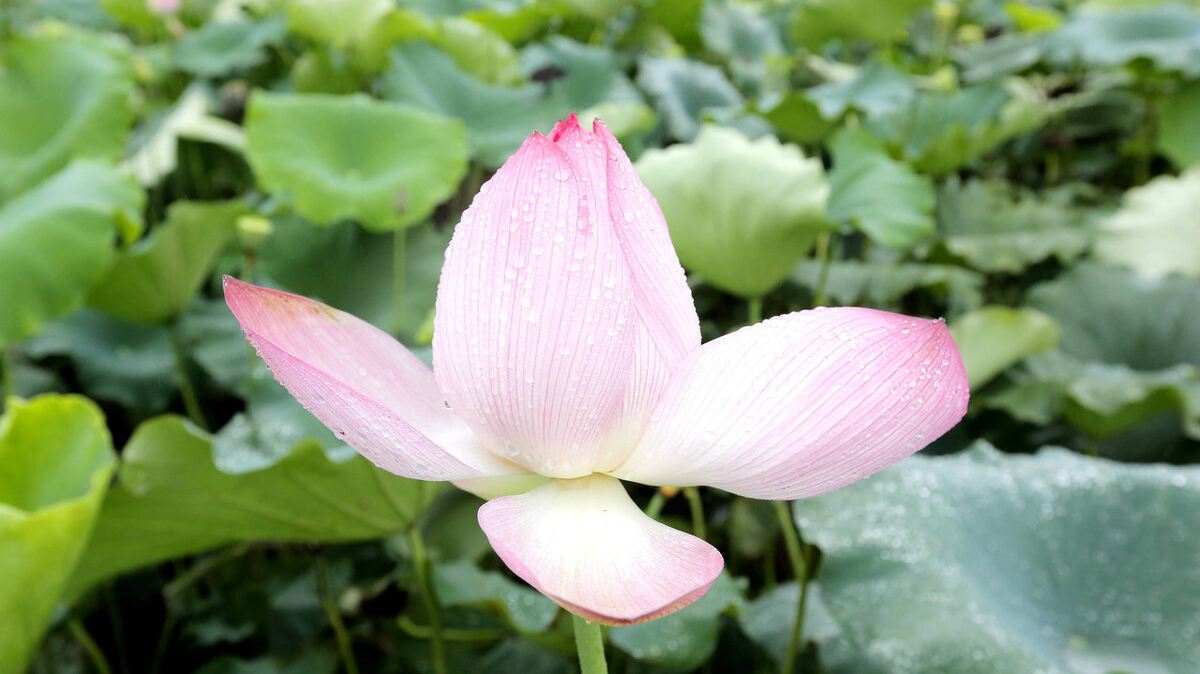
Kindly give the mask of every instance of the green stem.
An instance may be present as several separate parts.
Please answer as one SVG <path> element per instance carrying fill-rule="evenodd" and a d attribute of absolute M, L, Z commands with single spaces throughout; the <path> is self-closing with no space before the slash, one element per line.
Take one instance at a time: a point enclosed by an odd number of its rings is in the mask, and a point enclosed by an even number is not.
<path fill-rule="evenodd" d="M 164 620 L 151 665 L 148 671 L 151 674 L 156 674 L 160 671 L 161 665 L 165 657 L 170 641 L 170 637 L 177 621 L 177 616 L 168 603 L 166 607 L 167 614 Z"/>
<path fill-rule="evenodd" d="M 763 312 L 763 297 L 756 297 L 748 300 L 747 306 L 748 324 L 752 325 L 761 321 Z"/>
<path fill-rule="evenodd" d="M 573 616 L 576 645 L 581 668 L 581 674 L 607 674 L 607 665 L 604 651 L 603 636 L 600 625 L 589 621 L 577 615 Z"/>
<path fill-rule="evenodd" d="M 6 401 L 8 397 L 17 395 L 17 392 L 14 373 L 15 369 L 14 362 L 8 349 L 0 348 L 0 412 L 6 408 Z"/>
<path fill-rule="evenodd" d="M 697 487 L 685 487 L 683 492 L 688 502 L 691 516 L 694 535 L 699 538 L 706 539 L 706 527 L 705 520 L 701 498 Z"/>
<path fill-rule="evenodd" d="M 112 582 L 104 584 L 101 591 L 115 643 L 119 671 L 123 674 L 130 674 L 131 670 L 125 648 L 123 623 Z"/>
<path fill-rule="evenodd" d="M 107 661 L 102 651 L 88 633 L 80 621 L 76 618 L 70 618 L 67 623 L 68 629 L 75 639 L 86 652 L 94 668 L 98 674 L 112 674 L 112 670 Z"/>
<path fill-rule="evenodd" d="M 187 415 L 194 424 L 205 431 L 210 430 L 204 418 L 192 380 L 188 372 L 187 361 L 179 328 L 179 321 L 175 320 L 171 324 L 169 330 L 173 353 L 180 386 L 181 395 Z"/>
<path fill-rule="evenodd" d="M 422 598 L 430 625 L 430 640 L 434 670 L 435 674 L 447 674 L 442 618 L 432 577 L 432 565 L 426 554 L 424 543 L 418 526 L 414 526 L 409 531 L 414 565 L 421 588 Z"/>
<path fill-rule="evenodd" d="M 661 490 L 656 490 L 649 503 L 645 511 L 646 515 L 653 519 L 658 519 L 665 504 L 667 499 Z"/>
<path fill-rule="evenodd" d="M 813 307 L 822 306 L 828 301 L 825 292 L 832 261 L 835 256 L 835 249 L 838 241 L 827 232 L 821 234 L 818 240 L 817 247 L 818 258 L 822 262 L 817 283 L 814 289 Z"/>
<path fill-rule="evenodd" d="M 802 545 L 798 533 L 798 529 L 793 520 L 786 501 L 774 501 L 774 505 L 795 579 L 800 587 L 800 597 L 792 633 L 781 669 L 782 674 L 792 674 L 802 637 L 805 608 L 807 597 L 807 588 L 809 581 L 807 547 Z"/>
<path fill-rule="evenodd" d="M 404 299 L 406 284 L 407 245 L 407 229 L 401 228 L 394 231 L 393 236 L 393 256 L 392 319 L 393 333 L 398 337 L 404 329 Z"/>
<path fill-rule="evenodd" d="M 315 565 L 317 588 L 321 604 L 334 631 L 340 658 L 347 674 L 358 674 L 358 669 L 349 634 L 342 619 L 339 608 L 329 590 L 328 577 L 328 565 L 325 551 L 321 550 L 316 556 Z"/>

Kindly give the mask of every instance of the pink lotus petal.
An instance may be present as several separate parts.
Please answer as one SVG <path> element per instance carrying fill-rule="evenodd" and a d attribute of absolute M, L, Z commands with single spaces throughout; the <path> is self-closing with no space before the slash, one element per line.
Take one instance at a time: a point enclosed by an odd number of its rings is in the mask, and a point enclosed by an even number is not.
<path fill-rule="evenodd" d="M 444 406 L 430 370 L 419 359 L 385 333 L 358 318 L 303 297 L 244 283 L 226 276 L 224 281 L 226 300 L 261 357 L 288 391 L 337 435 L 378 466 L 402 476 L 428 480 L 443 480 L 514 474 L 525 471 L 481 448 L 464 423 Z"/>
<path fill-rule="evenodd" d="M 447 252 L 438 293 L 434 340 L 435 376 L 447 400 L 489 449 L 540 474 L 556 477 L 577 477 L 591 473 L 608 431 L 616 419 L 630 374 L 634 339 L 631 276 L 602 203 L 590 185 L 592 167 L 572 163 L 565 152 L 548 139 L 535 133 L 483 188 L 459 223 Z"/>
<path fill-rule="evenodd" d="M 566 153 L 573 165 L 587 167 L 593 202 L 603 205 L 602 211 L 607 213 L 632 277 L 634 307 L 637 335 L 633 349 L 634 363 L 619 414 L 602 450 L 596 471 L 608 470 L 623 462 L 636 443 L 669 378 L 669 372 L 700 344 L 699 323 L 685 275 L 672 246 L 665 220 L 654 198 L 641 182 L 620 144 L 603 123 L 596 119 L 590 132 L 583 129 L 574 114 L 554 127 L 549 138 Z"/>
<path fill-rule="evenodd" d="M 568 610 L 587 619 L 609 625 L 626 625 L 644 622 L 678 610 L 699 598 L 714 582 L 724 565 L 720 553 L 706 542 L 650 519 L 631 501 L 619 481 L 597 474 L 574 480 L 554 480 L 526 494 L 491 500 L 480 508 L 479 521 L 493 548 L 513 572 Z"/>
<path fill-rule="evenodd" d="M 710 485 L 752 498 L 793 499 L 824 493 L 863 478 L 914 453 L 953 427 L 965 414 L 969 393 L 961 358 L 944 324 L 869 309 L 840 308 L 805 311 L 775 318 L 704 344 L 675 374 L 631 459 L 611 473 L 620 478 L 655 485 Z"/>

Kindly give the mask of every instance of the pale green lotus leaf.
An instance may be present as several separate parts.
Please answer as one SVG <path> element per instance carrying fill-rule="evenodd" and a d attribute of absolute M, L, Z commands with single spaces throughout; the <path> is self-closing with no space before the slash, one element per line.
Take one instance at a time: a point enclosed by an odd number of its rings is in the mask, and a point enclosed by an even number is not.
<path fill-rule="evenodd" d="M 0 130 L 0 205 L 63 168 L 73 159 L 86 158 L 109 161 L 120 159 L 132 118 L 130 99 L 133 93 L 132 71 L 128 58 L 114 49 L 102 47 L 94 41 L 67 37 L 12 37 L 0 49 Z"/>
<path fill-rule="evenodd" d="M 0 307 L 0 347 L 32 336 L 48 323 L 63 317 L 81 306 L 90 290 L 103 276 L 116 257 L 115 240 L 121 221 L 133 222 L 139 217 L 144 197 L 133 178 L 111 167 L 83 161 L 72 165 L 0 208 Z"/>
<path fill-rule="evenodd" d="M 1082 456 L 1059 449 L 1044 449 L 1034 456 L 1003 455 L 982 442 L 970 452 L 952 457 L 913 457 L 869 479 L 819 497 L 794 503 L 798 527 L 825 553 L 819 577 L 822 603 L 853 651 L 831 650 L 830 673 L 949 674 L 1073 674 L 1121 672 L 1164 674 L 1189 671 L 1200 658 L 1200 545 L 1190 518 L 1200 504 L 1200 470 L 1194 467 L 1135 466 Z"/>
<path fill-rule="evenodd" d="M 1093 251 L 1097 258 L 1108 263 L 1133 269 L 1143 275 L 1153 277 L 1176 273 L 1195 277 L 1200 276 L 1200 167 L 1195 167 L 1177 176 L 1161 176 L 1142 186 L 1131 189 L 1125 193 L 1121 208 L 1100 223 Z"/>
<path fill-rule="evenodd" d="M 812 248 L 819 234 L 833 228 L 824 211 L 829 188 L 820 159 L 807 159 L 797 147 L 784 145 L 771 136 L 752 141 L 733 129 L 706 126 L 693 143 L 675 145 L 663 150 L 649 150 L 637 161 L 636 170 L 661 207 L 670 228 L 671 237 L 683 265 L 717 287 L 745 298 L 760 297 L 782 282 Z"/>
<path fill-rule="evenodd" d="M 22 672 L 33 653 L 88 540 L 115 465 L 112 443 L 102 414 L 95 404 L 80 396 L 47 395 L 25 402 L 10 397 L 0 421 L 0 575 L 5 581 L 0 587 L 0 651 L 0 672 Z"/>
<path fill-rule="evenodd" d="M 288 193 L 298 213 L 315 223 L 331 224 L 341 219 L 355 219 L 371 230 L 384 231 L 417 223 L 429 216 L 437 205 L 454 193 L 467 169 L 466 133 L 460 122 L 412 107 L 377 101 L 361 96 L 335 96 L 312 94 L 275 94 L 256 92 L 249 100 L 246 124 L 246 155 L 262 187 L 272 193 Z"/>
<path fill-rule="evenodd" d="M 1037 310 L 992 305 L 983 307 L 959 317 L 950 323 L 949 328 L 963 359 L 972 389 L 981 387 L 1005 369 L 1031 354 L 1055 348 L 1060 332 L 1058 325 L 1051 317 Z"/>

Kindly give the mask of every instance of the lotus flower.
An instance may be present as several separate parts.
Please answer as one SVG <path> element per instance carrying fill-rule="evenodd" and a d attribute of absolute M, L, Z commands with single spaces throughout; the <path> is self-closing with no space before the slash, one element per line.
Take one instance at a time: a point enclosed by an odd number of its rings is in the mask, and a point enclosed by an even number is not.
<path fill-rule="evenodd" d="M 490 500 L 479 509 L 478 520 L 496 552 L 514 573 L 576 615 L 610 625 L 634 624 L 670 613 L 701 597 L 724 567 L 721 553 L 701 539 L 668 527 L 644 515 L 625 492 L 621 479 L 651 485 L 706 485 L 758 499 L 796 499 L 834 490 L 907 457 L 952 427 L 965 413 L 968 383 L 959 354 L 943 323 L 861 308 L 822 308 L 776 317 L 701 345 L 697 314 L 660 210 L 612 134 L 599 121 L 587 132 L 572 115 L 547 137 L 534 133 L 489 181 L 463 215 L 448 248 L 437 294 L 432 370 L 387 334 L 348 314 L 304 298 L 226 279 L 226 298 L 249 338 L 281 383 L 329 428 L 376 465 L 404 477 L 451 481 Z"/>

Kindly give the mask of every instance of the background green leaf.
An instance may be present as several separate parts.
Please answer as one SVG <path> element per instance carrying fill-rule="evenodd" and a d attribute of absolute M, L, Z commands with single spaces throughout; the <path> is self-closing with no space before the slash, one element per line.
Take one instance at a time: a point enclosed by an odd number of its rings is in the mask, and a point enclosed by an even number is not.
<path fill-rule="evenodd" d="M 735 130 L 706 126 L 694 143 L 646 152 L 637 163 L 638 173 L 661 207 L 671 231 L 671 237 L 682 263 L 717 287 L 744 297 L 759 297 L 781 282 L 813 245 L 818 235 L 832 226 L 825 217 L 825 201 L 830 191 L 820 161 L 806 158 L 797 148 L 784 146 L 772 137 L 752 141 Z"/>
<path fill-rule="evenodd" d="M 1200 166 L 1175 177 L 1162 176 L 1140 187 L 1127 191 L 1120 209 L 1100 223 L 1094 248 L 1095 257 L 1108 263 L 1133 269 L 1143 275 L 1154 277 L 1176 272 L 1194 277 L 1200 276 Z"/>
<path fill-rule="evenodd" d="M 962 356 L 971 388 L 981 387 L 1002 371 L 1030 354 L 1054 348 L 1058 342 L 1059 328 L 1056 322 L 1047 315 L 1033 309 L 996 306 L 985 306 L 957 318 L 948 326 Z"/>
<path fill-rule="evenodd" d="M 385 98 L 424 108 L 460 120 L 466 128 L 472 155 L 488 167 L 499 167 L 520 145 L 533 130 L 548 132 L 557 119 L 566 117 L 571 111 L 566 102 L 556 97 L 544 97 L 545 87 L 533 84 L 517 87 L 488 85 L 463 72 L 448 54 L 426 43 L 412 42 L 392 49 L 390 66 L 384 77 L 383 90 Z"/>
<path fill-rule="evenodd" d="M 100 47 L 95 41 L 63 37 L 19 38 L 8 39 L 0 49 L 0 128 L 6 130 L 0 136 L 0 205 L 65 167 L 73 159 L 115 160 L 120 157 L 132 119 L 129 102 L 133 92 L 132 72 L 127 59 L 117 49 Z"/>
<path fill-rule="evenodd" d="M 1200 643 L 1190 637 L 1200 629 L 1200 568 L 1191 563 L 1200 552 L 1187 515 L 1200 505 L 1200 471 L 1156 466 L 1134 467 L 1047 449 L 1032 457 L 1007 457 L 986 446 L 956 457 L 910 459 L 870 479 L 794 505 L 798 525 L 825 553 L 820 583 L 826 607 L 857 651 L 858 672 L 880 667 L 895 674 L 1069 672 L 1185 672 L 1200 656 Z"/>
<path fill-rule="evenodd" d="M 932 181 L 927 177 L 918 175 L 907 165 L 889 157 L 881 143 L 865 131 L 858 129 L 844 129 L 835 136 L 832 142 L 834 166 L 830 173 L 829 218 L 860 229 L 874 240 L 888 247 L 909 247 L 934 230 L 933 214 L 934 200 Z"/>
<path fill-rule="evenodd" d="M 208 274 L 213 263 L 234 233 L 237 218 L 250 212 L 249 206 L 241 202 L 209 203 L 178 201 L 169 208 L 167 221 L 154 229 L 146 239 L 121 252 L 105 277 L 93 288 L 88 300 L 89 307 L 132 322 L 146 324 L 166 324 L 176 319 L 192 299 Z"/>
<path fill-rule="evenodd" d="M 0 588 L 0 620 L 6 627 L 0 631 L 0 672 L 22 672 L 37 645 L 65 586 L 88 540 L 115 464 L 111 440 L 100 411 L 92 402 L 77 396 L 44 396 L 24 403 L 12 397 L 0 422 L 0 574 L 6 580 Z"/>
<path fill-rule="evenodd" d="M 466 171 L 467 149 L 464 129 L 460 122 L 406 106 L 385 103 L 358 96 L 345 97 L 320 95 L 256 93 L 250 100 L 246 119 L 247 157 L 263 187 L 272 192 L 288 192 L 298 213 L 316 223 L 328 224 L 343 218 L 354 218 L 370 229 L 382 231 L 419 222 L 454 192 Z"/>
<path fill-rule="evenodd" d="M 437 488 L 432 485 L 395 476 L 378 469 L 356 454 L 330 458 L 316 441 L 300 441 L 287 456 L 265 469 L 236 474 L 221 470 L 215 462 L 212 439 L 176 416 L 163 416 L 140 425 L 124 449 L 117 483 L 107 496 L 92 539 L 70 584 L 74 593 L 121 571 L 239 541 L 282 541 L 333 542 L 376 538 L 408 528 Z"/>
<path fill-rule="evenodd" d="M 140 209 L 143 195 L 132 178 L 108 167 L 93 163 L 76 163 L 0 208 L 0 307 L 0 347 L 34 335 L 46 324 L 67 314 L 82 305 L 88 292 L 103 276 L 116 255 L 114 244 L 121 220 L 134 221 Z"/>

